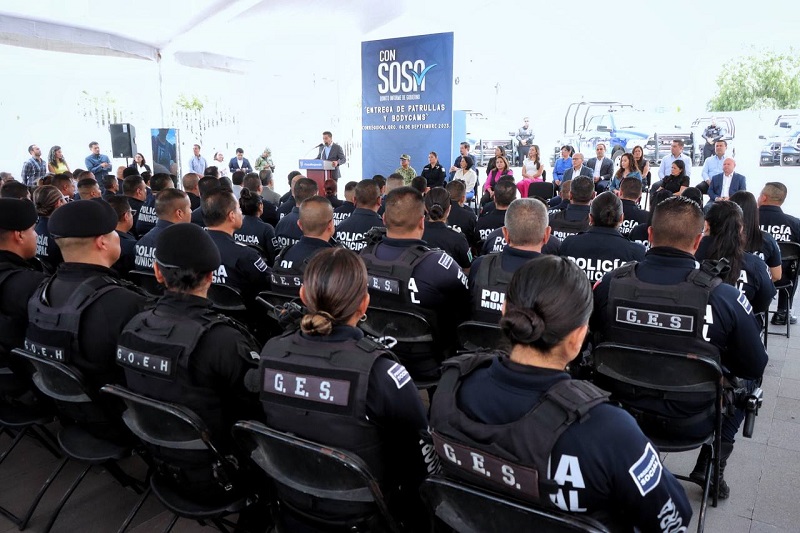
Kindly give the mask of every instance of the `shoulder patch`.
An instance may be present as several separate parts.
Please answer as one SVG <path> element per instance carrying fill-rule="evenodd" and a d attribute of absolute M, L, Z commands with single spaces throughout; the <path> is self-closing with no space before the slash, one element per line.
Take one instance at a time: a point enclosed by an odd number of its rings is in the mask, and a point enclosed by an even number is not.
<path fill-rule="evenodd" d="M 265 272 L 266 271 L 268 267 L 266 263 L 263 259 L 259 257 L 259 258 L 254 264 L 255 268 L 261 272 Z"/>
<path fill-rule="evenodd" d="M 251 359 L 255 361 L 259 361 L 260 359 L 260 355 L 258 352 L 254 351 L 250 351 L 249 354 Z"/>
<path fill-rule="evenodd" d="M 650 492 L 659 484 L 663 468 L 658 455 L 650 442 L 648 442 L 642 455 L 633 466 L 628 470 L 633 480 L 642 497 L 646 496 Z"/>
<path fill-rule="evenodd" d="M 411 381 L 411 377 L 405 367 L 399 363 L 394 363 L 390 369 L 386 372 L 389 376 L 395 383 L 398 389 L 400 389 L 409 382 Z"/>
<path fill-rule="evenodd" d="M 745 294 L 741 289 L 740 293 L 737 299 L 737 301 L 745 311 L 747 314 L 751 314 L 752 310 L 752 307 Z"/>
<path fill-rule="evenodd" d="M 449 269 L 452 264 L 454 260 L 450 255 L 446 253 L 442 253 L 438 261 L 438 264 L 442 266 L 445 270 Z"/>
<path fill-rule="evenodd" d="M 272 241 L 272 245 L 274 249 L 278 249 L 280 247 L 279 244 L 278 239 L 275 237 L 273 237 L 271 241 Z"/>

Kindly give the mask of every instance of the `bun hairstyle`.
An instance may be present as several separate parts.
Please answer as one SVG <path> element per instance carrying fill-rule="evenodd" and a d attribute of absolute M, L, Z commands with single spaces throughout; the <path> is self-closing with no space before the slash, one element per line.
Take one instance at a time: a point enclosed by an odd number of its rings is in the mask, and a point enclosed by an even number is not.
<path fill-rule="evenodd" d="M 568 334 L 577 328 L 587 324 L 592 311 L 593 301 L 591 286 L 582 270 L 568 259 L 549 255 L 543 255 L 528 262 L 515 272 L 507 289 L 504 314 L 499 324 L 505 338 L 513 345 L 524 345 L 546 353 L 561 342 Z"/>
<path fill-rule="evenodd" d="M 253 192 L 246 187 L 241 189 L 240 193 L 239 202 L 240 207 L 243 215 L 257 216 L 258 210 L 262 203 L 261 200 L 261 196 Z"/>
<path fill-rule="evenodd" d="M 353 251 L 343 248 L 330 248 L 317 253 L 309 262 L 304 273 L 303 283 L 306 307 L 308 311 L 301 320 L 301 332 L 307 335 L 324 336 L 330 335 L 335 325 L 345 324 L 357 311 L 367 291 L 367 271 L 363 260 Z"/>
<path fill-rule="evenodd" d="M 64 197 L 58 189 L 52 185 L 44 185 L 35 189 L 33 195 L 33 201 L 39 216 L 45 216 L 49 217 L 55 211 L 58 201 Z"/>
<path fill-rule="evenodd" d="M 450 207 L 450 195 L 446 189 L 442 187 L 434 187 L 424 196 L 426 211 L 430 221 L 442 221 L 446 219 L 446 215 Z"/>

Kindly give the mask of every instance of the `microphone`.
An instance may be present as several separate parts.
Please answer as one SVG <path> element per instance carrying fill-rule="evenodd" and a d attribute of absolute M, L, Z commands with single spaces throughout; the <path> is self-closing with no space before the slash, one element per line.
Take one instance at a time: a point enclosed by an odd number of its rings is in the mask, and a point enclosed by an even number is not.
<path fill-rule="evenodd" d="M 324 146 L 324 143 L 321 143 L 317 145 L 316 148 L 320 148 Z"/>

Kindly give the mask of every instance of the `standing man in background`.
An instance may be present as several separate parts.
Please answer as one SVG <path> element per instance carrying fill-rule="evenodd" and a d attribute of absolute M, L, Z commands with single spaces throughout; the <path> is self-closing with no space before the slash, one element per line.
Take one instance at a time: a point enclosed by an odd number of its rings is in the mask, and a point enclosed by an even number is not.
<path fill-rule="evenodd" d="M 517 133 L 516 138 L 518 142 L 517 149 L 517 158 L 518 160 L 517 165 L 521 166 L 530 148 L 534 135 L 532 129 L 529 125 L 529 117 L 524 117 L 524 122 L 522 127 L 520 127 Z"/>
<path fill-rule="evenodd" d="M 323 144 L 319 147 L 320 151 L 316 159 L 331 161 L 334 167 L 333 179 L 337 181 L 340 177 L 340 166 L 346 163 L 346 159 L 343 148 L 332 141 L 332 133 L 329 131 L 324 131 L 322 135 L 323 139 Z"/>
<path fill-rule="evenodd" d="M 190 171 L 200 176 L 204 175 L 207 164 L 206 160 L 200 155 L 201 147 L 199 144 L 193 144 L 193 156 L 190 161 Z"/>
<path fill-rule="evenodd" d="M 85 158 L 85 164 L 88 171 L 93 173 L 94 176 L 98 183 L 104 183 L 104 177 L 113 169 L 110 160 L 106 155 L 100 154 L 99 142 L 93 141 L 89 143 L 91 154 Z"/>
<path fill-rule="evenodd" d="M 23 165 L 21 174 L 22 182 L 27 186 L 35 186 L 38 179 L 47 174 L 47 163 L 41 158 L 41 149 L 36 145 L 34 144 L 29 146 L 28 151 L 31 156 Z"/>

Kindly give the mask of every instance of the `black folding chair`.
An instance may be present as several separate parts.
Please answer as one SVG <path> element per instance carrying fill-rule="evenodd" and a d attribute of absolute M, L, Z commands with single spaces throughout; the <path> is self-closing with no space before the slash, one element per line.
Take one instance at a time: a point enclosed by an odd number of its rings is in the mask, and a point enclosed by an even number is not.
<path fill-rule="evenodd" d="M 232 472 L 232 463 L 218 451 L 210 439 L 210 433 L 204 422 L 194 413 L 185 407 L 151 399 L 115 385 L 105 385 L 101 391 L 121 399 L 127 408 L 121 418 L 133 434 L 140 439 L 160 466 L 150 476 L 150 486 L 126 519 L 121 531 L 129 525 L 151 492 L 155 494 L 158 499 L 174 516 L 163 533 L 171 531 L 179 517 L 194 520 L 203 525 L 208 521 L 223 532 L 229 531 L 228 527 L 235 528 L 236 524 L 226 519 L 226 515 L 239 512 L 253 500 L 232 480 L 212 497 L 199 498 L 181 489 L 180 482 L 175 479 L 180 477 L 180 466 L 176 465 L 176 457 L 182 455 L 203 458 L 206 468 L 221 480 Z"/>
<path fill-rule="evenodd" d="M 439 353 L 434 338 L 433 328 L 426 318 L 422 315 L 405 311 L 370 306 L 367 310 L 366 318 L 358 323 L 358 327 L 368 335 L 375 337 L 388 346 L 406 368 L 419 389 L 426 389 L 435 386 L 439 378 L 440 364 L 445 354 Z"/>
<path fill-rule="evenodd" d="M 471 352 L 481 350 L 492 350 L 498 348 L 502 341 L 502 336 L 500 328 L 497 324 L 492 324 L 476 321 L 467 321 L 458 326 L 456 332 L 458 339 L 459 350 L 463 352 Z"/>
<path fill-rule="evenodd" d="M 378 482 L 361 459 L 345 451 L 332 448 L 271 429 L 256 421 L 241 421 L 234 425 L 234 437 L 243 449 L 248 452 L 253 461 L 275 482 L 282 515 L 284 511 L 297 520 L 322 528 L 340 528 L 348 531 L 399 532 L 400 528 L 391 515 Z"/>
<path fill-rule="evenodd" d="M 130 281 L 135 284 L 143 290 L 150 296 L 154 298 L 157 298 L 163 295 L 165 288 L 163 285 L 159 284 L 153 272 L 135 270 L 131 270 L 127 276 Z"/>
<path fill-rule="evenodd" d="M 687 354 L 609 343 L 603 343 L 596 347 L 592 354 L 594 370 L 594 383 L 612 393 L 611 398 L 632 414 L 645 434 L 649 437 L 660 452 L 680 452 L 694 450 L 704 446 L 710 447 L 712 460 L 708 463 L 702 485 L 703 492 L 698 522 L 697 532 L 703 532 L 713 471 L 715 479 L 712 505 L 716 508 L 718 501 L 723 389 L 723 374 L 720 365 L 709 357 L 695 354 Z M 663 418 L 657 414 L 645 412 L 630 403 L 634 394 L 651 398 L 662 398 L 666 401 L 679 401 L 683 398 L 694 403 L 706 403 L 711 407 L 705 421 L 710 429 L 707 434 L 696 438 L 689 438 L 681 433 L 681 420 Z M 676 478 L 696 483 L 687 476 L 675 475 Z"/>
<path fill-rule="evenodd" d="M 209 288 L 207 296 L 212 303 L 214 309 L 222 313 L 227 314 L 246 313 L 247 309 L 239 291 L 232 287 L 225 285 L 214 283 Z"/>
<path fill-rule="evenodd" d="M 533 182 L 529 184 L 528 193 L 528 198 L 539 197 L 547 201 L 548 201 L 555 196 L 555 188 L 553 182 Z"/>
<path fill-rule="evenodd" d="M 21 349 L 14 349 L 14 354 L 27 360 L 33 365 L 35 371 L 32 377 L 34 384 L 41 392 L 54 400 L 59 416 L 65 423 L 57 436 L 58 444 L 65 457 L 86 465 L 73 481 L 54 510 L 44 530 L 45 533 L 50 531 L 66 503 L 93 466 L 101 466 L 124 487 L 130 487 L 140 495 L 143 490 L 140 482 L 124 473 L 116 462 L 131 455 L 132 447 L 128 444 L 97 436 L 97 431 L 91 432 L 92 427 L 97 428 L 110 421 L 108 413 L 102 405 L 93 398 L 93 394 L 88 391 L 79 372 L 57 361 L 38 357 L 32 353 Z"/>
<path fill-rule="evenodd" d="M 775 287 L 779 293 L 783 292 L 786 298 L 787 306 L 786 310 L 778 309 L 777 312 L 786 311 L 786 331 L 785 336 L 790 339 L 791 323 L 791 317 L 792 295 L 795 287 L 798 281 L 798 271 L 800 268 L 800 244 L 792 242 L 778 242 L 781 254 L 783 276 L 775 283 Z M 770 332 L 770 334 L 777 335 L 785 335 L 782 333 Z"/>
<path fill-rule="evenodd" d="M 478 488 L 438 476 L 425 479 L 420 489 L 423 498 L 437 517 L 458 533 L 483 533 L 491 531 L 503 532 L 522 531 L 531 531 L 553 533 L 576 533 L 580 532 L 605 533 L 609 531 L 605 526 L 588 517 L 562 512 L 558 510 L 541 508 L 513 501 Z"/>

